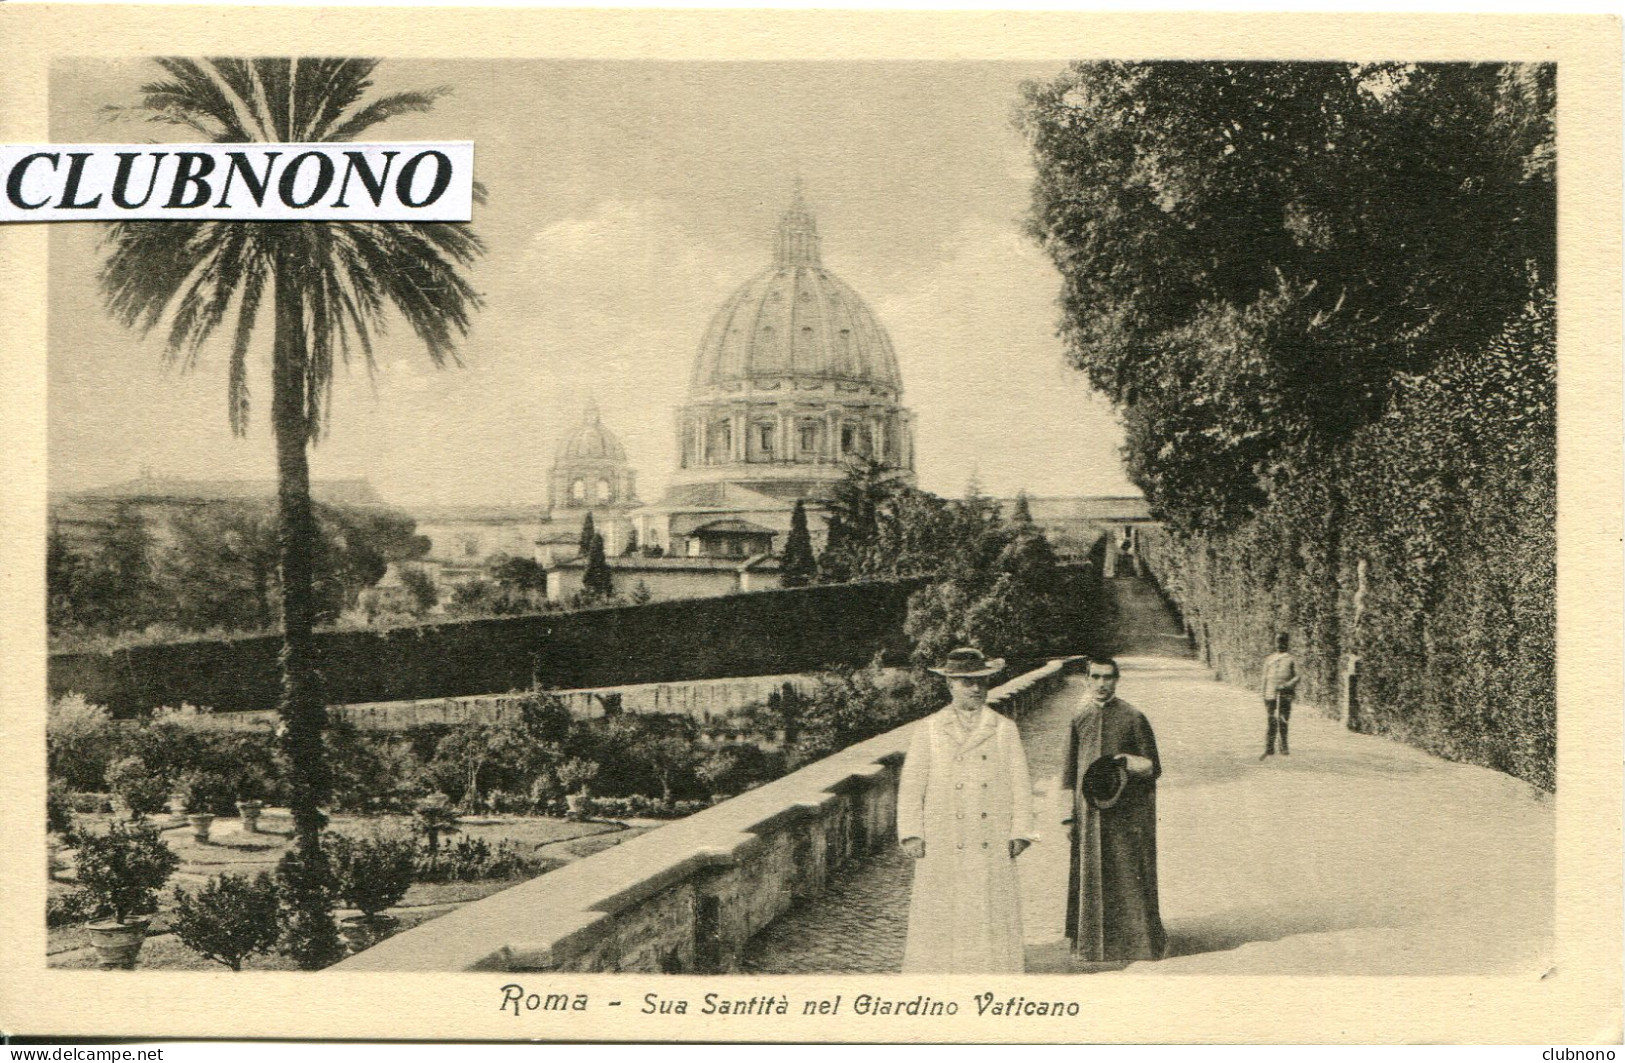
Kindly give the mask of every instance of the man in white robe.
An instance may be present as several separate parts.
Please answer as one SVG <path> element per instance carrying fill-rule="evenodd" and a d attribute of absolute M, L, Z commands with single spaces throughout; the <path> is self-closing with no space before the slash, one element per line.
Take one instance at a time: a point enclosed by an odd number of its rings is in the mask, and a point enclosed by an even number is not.
<path fill-rule="evenodd" d="M 904 973 L 1023 973 L 1024 947 L 1016 858 L 1038 837 L 1033 826 L 1030 776 L 1020 737 L 1014 722 L 986 707 L 990 678 L 1003 668 L 1004 660 L 987 660 L 977 649 L 955 649 L 935 672 L 947 678 L 953 699 L 949 706 L 916 724 L 900 780 L 897 822 L 901 848 L 916 861 L 903 968 Z"/>

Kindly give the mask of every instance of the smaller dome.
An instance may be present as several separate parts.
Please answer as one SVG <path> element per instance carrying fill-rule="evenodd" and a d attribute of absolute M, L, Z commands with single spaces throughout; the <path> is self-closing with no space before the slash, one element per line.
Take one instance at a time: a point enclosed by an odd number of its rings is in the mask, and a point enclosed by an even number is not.
<path fill-rule="evenodd" d="M 589 400 L 582 423 L 570 434 L 561 441 L 556 452 L 556 463 L 586 460 L 605 460 L 620 463 L 627 461 L 625 449 L 615 435 L 602 425 L 598 408 L 595 402 Z"/>

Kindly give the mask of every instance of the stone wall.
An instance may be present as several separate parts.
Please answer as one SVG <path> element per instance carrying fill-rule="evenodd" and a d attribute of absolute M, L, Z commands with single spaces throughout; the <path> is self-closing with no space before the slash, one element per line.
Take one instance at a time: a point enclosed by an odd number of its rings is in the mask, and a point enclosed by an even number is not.
<path fill-rule="evenodd" d="M 775 675 L 545 692 L 562 700 L 575 718 L 594 718 L 605 714 L 607 703 L 617 703 L 621 712 L 682 714 L 703 723 L 761 703 L 787 685 L 805 694 L 815 690 L 820 679 L 815 673 Z M 470 722 L 493 723 L 516 711 L 525 694 L 513 692 L 469 697 L 379 702 L 329 706 L 330 714 L 363 730 L 403 730 L 426 725 L 457 725 Z M 253 731 L 275 726 L 278 720 L 275 710 L 223 713 L 203 713 L 171 717 L 176 723 L 204 730 Z"/>
<path fill-rule="evenodd" d="M 732 971 L 745 944 L 798 900 L 818 894 L 842 866 L 894 842 L 898 775 L 914 723 L 858 744 L 757 789 L 401 933 L 335 966 L 338 971 L 541 971 L 717 973 Z M 1058 687 L 1073 658 L 1054 660 L 993 690 L 989 704 L 1016 720 Z"/>

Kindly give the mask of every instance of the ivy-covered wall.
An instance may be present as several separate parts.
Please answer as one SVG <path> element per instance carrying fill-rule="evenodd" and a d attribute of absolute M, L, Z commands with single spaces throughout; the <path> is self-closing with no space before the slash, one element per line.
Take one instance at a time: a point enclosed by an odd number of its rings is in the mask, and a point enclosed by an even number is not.
<path fill-rule="evenodd" d="M 1180 536 L 1160 531 L 1143 536 L 1143 553 L 1222 679 L 1254 683 L 1276 632 L 1287 632 L 1305 672 L 1302 696 L 1334 715 L 1343 711 L 1341 680 L 1350 658 L 1359 658 L 1357 727 L 1389 735 L 1442 756 L 1507 772 L 1549 791 L 1555 789 L 1556 714 L 1555 681 L 1556 482 L 1554 337 L 1549 304 L 1540 303 L 1507 329 L 1488 349 L 1446 358 L 1431 373 L 1401 379 L 1382 418 L 1361 431 L 1331 459 L 1307 465 L 1272 485 L 1271 502 L 1232 532 Z"/>

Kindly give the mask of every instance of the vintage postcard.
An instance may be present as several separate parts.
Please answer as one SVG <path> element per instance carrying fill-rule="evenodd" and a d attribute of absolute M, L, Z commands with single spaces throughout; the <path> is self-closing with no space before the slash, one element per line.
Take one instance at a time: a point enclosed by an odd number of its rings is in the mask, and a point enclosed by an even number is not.
<path fill-rule="evenodd" d="M 1621 1037 L 1620 36 L 1612 18 L 201 7 L 0 9 L 0 297 L 5 323 L 0 808 L 0 1034 L 48 1037 L 723 1041 L 1617 1043 Z"/>

